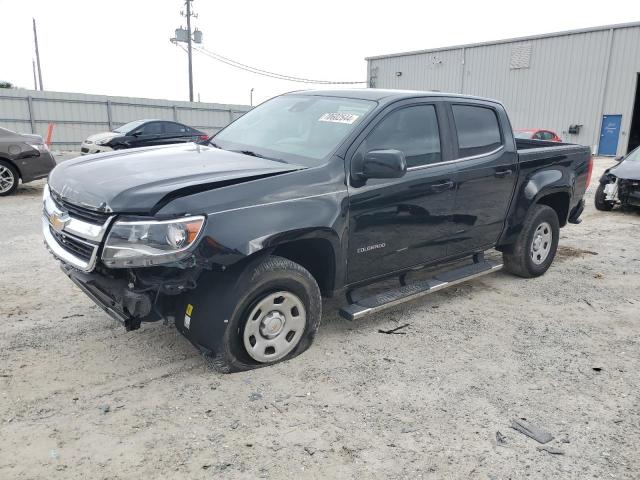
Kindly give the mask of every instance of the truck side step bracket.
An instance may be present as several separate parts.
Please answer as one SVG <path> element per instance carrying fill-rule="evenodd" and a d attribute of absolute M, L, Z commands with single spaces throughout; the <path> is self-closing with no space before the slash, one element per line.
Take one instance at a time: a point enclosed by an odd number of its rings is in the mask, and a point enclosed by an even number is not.
<path fill-rule="evenodd" d="M 452 286 L 499 270 L 503 267 L 502 263 L 491 260 L 478 259 L 479 261 L 450 270 L 439 273 L 431 278 L 404 284 L 397 288 L 364 298 L 359 299 L 340 310 L 341 316 L 348 320 L 355 320 L 382 310 Z"/>

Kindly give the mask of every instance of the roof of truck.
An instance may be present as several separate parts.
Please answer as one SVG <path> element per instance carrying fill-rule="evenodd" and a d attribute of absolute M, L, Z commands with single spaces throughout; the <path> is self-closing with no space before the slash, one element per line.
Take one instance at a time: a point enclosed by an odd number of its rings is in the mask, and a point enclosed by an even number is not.
<path fill-rule="evenodd" d="M 381 100 L 400 100 L 405 98 L 426 97 L 453 97 L 480 100 L 498 103 L 498 101 L 492 99 L 446 92 L 434 91 L 404 90 L 367 88 L 355 88 L 353 89 L 325 90 L 302 90 L 289 93 L 289 95 L 307 95 L 328 96 L 378 101 Z"/>

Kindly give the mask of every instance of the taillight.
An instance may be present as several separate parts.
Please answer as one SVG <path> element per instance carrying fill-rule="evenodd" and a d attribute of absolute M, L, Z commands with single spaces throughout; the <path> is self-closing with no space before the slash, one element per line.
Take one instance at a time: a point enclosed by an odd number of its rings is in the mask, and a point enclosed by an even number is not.
<path fill-rule="evenodd" d="M 593 157 L 594 156 L 590 155 L 588 163 L 587 175 L 586 182 L 586 188 L 588 188 L 590 184 L 591 179 L 593 170 Z"/>
<path fill-rule="evenodd" d="M 199 138 L 201 140 L 208 140 L 209 136 L 207 135 L 200 135 Z"/>

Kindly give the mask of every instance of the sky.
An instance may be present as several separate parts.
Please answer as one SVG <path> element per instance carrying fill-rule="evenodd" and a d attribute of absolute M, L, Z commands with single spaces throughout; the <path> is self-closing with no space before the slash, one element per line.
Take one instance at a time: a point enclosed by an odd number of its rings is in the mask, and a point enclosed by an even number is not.
<path fill-rule="evenodd" d="M 308 0 L 304 1 L 194 0 L 193 7 L 198 16 L 192 23 L 203 32 L 203 47 L 244 64 L 292 76 L 335 81 L 365 81 L 367 56 L 515 37 L 640 20 L 640 1 L 530 1 L 454 0 L 446 1 Z M 176 28 L 187 23 L 180 13 L 184 8 L 184 0 L 0 0 L 0 78 L 21 87 L 33 88 L 32 60 L 34 56 L 32 17 L 37 21 L 43 81 L 46 90 L 188 101 L 187 53 L 169 41 Z M 249 104 L 252 87 L 254 104 L 288 91 L 323 87 L 268 78 L 234 68 L 194 52 L 194 97 L 209 102 Z"/>

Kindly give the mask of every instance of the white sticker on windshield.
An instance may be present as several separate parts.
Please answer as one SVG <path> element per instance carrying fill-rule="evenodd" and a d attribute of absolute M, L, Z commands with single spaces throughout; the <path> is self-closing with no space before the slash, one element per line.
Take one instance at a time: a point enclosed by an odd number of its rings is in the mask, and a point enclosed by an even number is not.
<path fill-rule="evenodd" d="M 359 115 L 348 113 L 324 113 L 317 121 L 326 122 L 338 123 L 347 124 L 353 124 L 359 117 Z"/>

